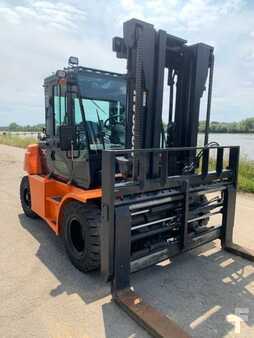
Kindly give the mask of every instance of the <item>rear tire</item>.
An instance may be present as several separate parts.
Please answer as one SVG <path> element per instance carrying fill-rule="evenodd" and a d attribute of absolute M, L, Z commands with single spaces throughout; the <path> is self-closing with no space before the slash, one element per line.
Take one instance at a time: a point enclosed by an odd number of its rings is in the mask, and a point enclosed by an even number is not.
<path fill-rule="evenodd" d="M 82 272 L 87 272 L 99 269 L 100 263 L 100 236 L 101 214 L 99 207 L 91 203 L 85 204 L 75 201 L 68 203 L 64 208 L 62 226 L 66 251 L 73 265 Z"/>
<path fill-rule="evenodd" d="M 21 181 L 20 186 L 20 201 L 22 206 L 23 212 L 24 210 L 25 215 L 31 218 L 38 218 L 38 215 L 32 211 L 31 206 L 31 201 L 30 188 L 28 176 L 24 176 Z"/>

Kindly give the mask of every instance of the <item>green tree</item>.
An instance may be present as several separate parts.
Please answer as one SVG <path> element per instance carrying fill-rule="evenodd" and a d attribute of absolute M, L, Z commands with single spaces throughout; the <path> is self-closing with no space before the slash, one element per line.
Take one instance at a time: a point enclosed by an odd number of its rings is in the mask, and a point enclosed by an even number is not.
<path fill-rule="evenodd" d="M 20 127 L 17 123 L 13 122 L 11 123 L 10 124 L 8 128 L 10 131 L 17 131 Z"/>

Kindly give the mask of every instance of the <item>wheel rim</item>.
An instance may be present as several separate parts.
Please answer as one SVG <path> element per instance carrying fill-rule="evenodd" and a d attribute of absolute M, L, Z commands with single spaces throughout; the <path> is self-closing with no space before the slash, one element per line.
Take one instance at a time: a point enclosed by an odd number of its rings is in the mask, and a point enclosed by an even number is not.
<path fill-rule="evenodd" d="M 82 230 L 82 226 L 80 222 L 76 219 L 72 219 L 70 222 L 70 235 L 71 243 L 74 249 L 78 254 L 82 254 L 84 252 L 85 248 L 85 244 L 84 235 Z"/>

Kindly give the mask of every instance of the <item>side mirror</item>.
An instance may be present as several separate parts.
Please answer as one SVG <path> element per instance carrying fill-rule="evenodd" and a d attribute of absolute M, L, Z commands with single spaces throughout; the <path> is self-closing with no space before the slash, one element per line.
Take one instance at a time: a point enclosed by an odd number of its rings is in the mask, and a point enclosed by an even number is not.
<path fill-rule="evenodd" d="M 68 151 L 79 150 L 79 139 L 77 131 L 75 126 L 63 125 L 59 127 L 60 147 L 61 150 L 64 151 Z"/>

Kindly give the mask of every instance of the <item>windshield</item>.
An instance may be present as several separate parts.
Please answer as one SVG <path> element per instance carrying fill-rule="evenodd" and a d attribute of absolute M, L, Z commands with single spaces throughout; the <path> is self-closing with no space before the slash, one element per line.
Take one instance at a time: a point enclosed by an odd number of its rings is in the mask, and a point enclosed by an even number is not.
<path fill-rule="evenodd" d="M 78 75 L 78 84 L 80 89 L 81 99 L 75 98 L 75 116 L 76 124 L 82 123 L 82 106 L 83 106 L 86 123 L 88 131 L 89 143 L 92 150 L 116 148 L 123 148 L 125 145 L 125 114 L 126 92 L 126 82 L 123 78 L 94 73 L 82 73 Z"/>

